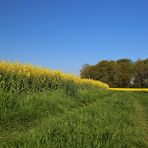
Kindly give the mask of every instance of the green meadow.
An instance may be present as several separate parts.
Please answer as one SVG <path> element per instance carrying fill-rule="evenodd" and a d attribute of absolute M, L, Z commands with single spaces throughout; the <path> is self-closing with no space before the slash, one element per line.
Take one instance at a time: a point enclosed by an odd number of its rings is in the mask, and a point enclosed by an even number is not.
<path fill-rule="evenodd" d="M 99 90 L 87 89 L 79 90 L 75 96 L 68 95 L 64 89 L 59 89 L 51 91 L 38 92 L 31 92 L 22 94 L 15 92 L 4 91 L 1 88 L 0 93 L 0 148 L 132 148 L 148 148 L 148 92 L 125 92 L 106 90 Z"/>

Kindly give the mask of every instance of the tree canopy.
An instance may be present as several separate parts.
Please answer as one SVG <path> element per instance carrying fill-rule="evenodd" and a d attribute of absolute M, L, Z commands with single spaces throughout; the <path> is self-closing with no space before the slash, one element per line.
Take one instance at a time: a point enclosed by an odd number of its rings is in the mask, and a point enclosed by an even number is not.
<path fill-rule="evenodd" d="M 83 65 L 81 70 L 80 71 L 81 78 L 85 78 L 97 80 L 107 83 L 111 87 L 128 87 L 147 88 L 148 86 L 148 58 L 143 60 L 141 60 L 141 59 L 134 62 L 130 59 L 126 58 L 122 59 L 120 59 L 115 61 L 113 60 L 103 60 L 99 62 L 95 65 L 91 65 L 87 64 Z"/>

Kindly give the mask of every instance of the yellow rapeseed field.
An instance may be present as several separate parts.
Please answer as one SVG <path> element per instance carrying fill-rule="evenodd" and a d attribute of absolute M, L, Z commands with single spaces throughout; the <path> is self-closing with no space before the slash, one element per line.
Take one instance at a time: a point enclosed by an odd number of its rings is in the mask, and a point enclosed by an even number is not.
<path fill-rule="evenodd" d="M 3 90 L 22 91 L 39 91 L 50 90 L 60 88 L 58 87 L 64 88 L 68 91 L 69 91 L 81 88 L 88 88 L 92 87 L 96 89 L 104 88 L 108 88 L 110 87 L 106 84 L 99 81 L 97 81 L 86 79 L 81 79 L 80 77 L 72 75 L 73 74 L 66 74 L 60 71 L 53 71 L 46 68 L 42 68 L 37 66 L 33 66 L 29 64 L 22 64 L 17 62 L 13 63 L 4 61 L 1 61 L 0 64 L 0 88 L 5 89 Z"/>
<path fill-rule="evenodd" d="M 144 92 L 148 92 L 148 88 L 109 88 L 109 90 L 122 91 L 133 91 Z"/>

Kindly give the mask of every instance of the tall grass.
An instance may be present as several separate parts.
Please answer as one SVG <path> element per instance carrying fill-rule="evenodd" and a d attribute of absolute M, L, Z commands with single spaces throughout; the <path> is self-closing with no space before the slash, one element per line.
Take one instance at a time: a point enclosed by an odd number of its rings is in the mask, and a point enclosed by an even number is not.
<path fill-rule="evenodd" d="M 72 97 L 66 94 L 64 90 L 58 89 L 60 90 L 37 93 L 27 94 L 22 94 L 18 95 L 17 93 L 7 92 L 0 90 L 0 147 L 3 148 L 45 148 L 49 147 L 54 148 L 79 148 L 81 147 L 92 148 L 96 147 L 101 148 L 112 148 L 116 147 L 120 148 L 131 147 L 138 147 L 146 148 L 148 145 L 146 131 L 147 123 L 144 116 L 145 112 L 141 113 L 139 108 L 142 108 L 142 106 L 137 105 L 140 100 L 135 97 L 141 97 L 141 100 L 144 94 L 135 94 L 126 92 L 102 91 L 101 90 L 93 92 L 89 90 L 80 90 L 78 97 Z M 145 104 L 148 103 L 145 98 Z"/>

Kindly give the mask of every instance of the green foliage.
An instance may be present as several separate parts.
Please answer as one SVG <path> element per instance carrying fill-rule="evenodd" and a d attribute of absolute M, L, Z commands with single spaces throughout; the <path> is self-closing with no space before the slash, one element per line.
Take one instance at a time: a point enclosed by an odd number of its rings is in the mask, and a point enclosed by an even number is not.
<path fill-rule="evenodd" d="M 142 60 L 138 60 L 135 62 L 133 62 L 129 59 L 119 59 L 121 60 L 114 61 L 104 60 L 95 65 L 89 65 L 87 64 L 83 66 L 80 72 L 82 78 L 90 78 L 94 80 L 98 80 L 103 82 L 109 84 L 110 87 L 123 88 L 128 87 L 126 88 L 130 87 L 147 88 L 148 86 L 148 59 Z"/>
<path fill-rule="evenodd" d="M 148 87 L 148 59 L 144 59 L 146 60 L 140 60 L 136 61 L 135 65 L 134 66 L 134 72 L 135 70 L 134 77 L 134 86 L 137 87 Z"/>
<path fill-rule="evenodd" d="M 96 91 L 88 89 L 82 89 L 77 91 L 77 96 L 70 96 L 63 90 L 59 89 L 54 91 L 49 91 L 37 93 L 22 94 L 0 91 L 0 148 L 26 148 L 51 148 L 71 148 L 90 147 L 111 148 L 118 147 L 122 148 L 129 147 L 145 148 L 148 146 L 147 137 L 147 110 L 148 101 L 147 99 L 147 93 L 113 92 L 115 91 L 102 90 Z"/>
<path fill-rule="evenodd" d="M 68 81 L 65 85 L 64 87 L 67 94 L 74 97 L 75 96 L 76 96 L 79 88 L 78 85 L 77 85 L 72 81 Z"/>

